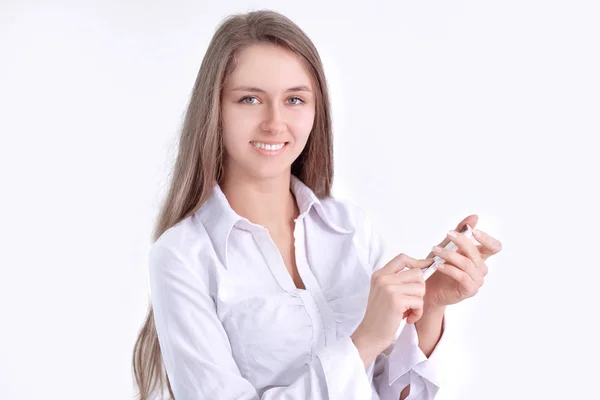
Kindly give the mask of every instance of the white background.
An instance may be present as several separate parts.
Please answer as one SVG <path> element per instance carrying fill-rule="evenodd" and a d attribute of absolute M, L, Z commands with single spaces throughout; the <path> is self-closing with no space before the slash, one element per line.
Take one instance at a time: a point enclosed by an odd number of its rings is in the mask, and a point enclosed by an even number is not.
<path fill-rule="evenodd" d="M 505 249 L 489 261 L 490 273 L 479 295 L 449 309 L 452 376 L 438 399 L 588 399 L 597 397 L 599 344 L 598 315 L 599 170 L 597 137 L 600 133 L 600 11 L 597 1 L 498 0 L 327 2 L 125 0 L 32 2 L 0 0 L 0 227 L 0 399 L 130 399 L 134 395 L 130 355 L 149 302 L 146 262 L 151 230 L 170 169 L 183 112 L 205 50 L 217 24 L 228 14 L 269 7 L 290 16 L 312 38 L 323 58 L 332 94 L 336 161 L 335 194 L 365 207 L 393 250 L 421 258 L 469 213 L 480 215 L 480 228 L 501 240 Z"/>

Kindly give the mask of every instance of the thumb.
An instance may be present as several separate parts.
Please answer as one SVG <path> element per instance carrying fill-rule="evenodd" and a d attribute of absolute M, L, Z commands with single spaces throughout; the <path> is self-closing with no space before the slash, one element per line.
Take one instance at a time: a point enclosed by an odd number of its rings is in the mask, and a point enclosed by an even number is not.
<path fill-rule="evenodd" d="M 384 266 L 383 271 L 385 274 L 389 274 L 398 272 L 403 270 L 407 268 L 416 268 L 423 269 L 429 267 L 433 262 L 433 258 L 425 259 L 415 259 L 404 254 L 399 254 Z"/>
<path fill-rule="evenodd" d="M 479 218 L 477 214 L 472 214 L 463 219 L 456 227 L 454 230 L 457 232 L 461 232 L 465 231 L 468 224 L 474 230 L 476 226 Z M 450 242 L 450 238 L 445 238 L 436 246 L 443 248 Z M 426 258 L 430 258 L 434 257 L 433 252 L 430 252 Z"/>

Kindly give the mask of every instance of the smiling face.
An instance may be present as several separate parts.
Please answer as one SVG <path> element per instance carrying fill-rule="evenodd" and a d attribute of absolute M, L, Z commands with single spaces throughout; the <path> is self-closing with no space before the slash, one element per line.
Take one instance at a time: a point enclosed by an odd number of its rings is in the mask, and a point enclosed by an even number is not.
<path fill-rule="evenodd" d="M 290 173 L 292 164 L 301 153 L 306 144 L 315 119 L 315 98 L 313 82 L 301 61 L 293 52 L 274 45 L 262 44 L 249 46 L 239 53 L 234 70 L 225 82 L 221 99 L 224 153 L 224 170 L 226 176 L 246 177 L 250 179 L 268 179 L 280 177 Z"/>

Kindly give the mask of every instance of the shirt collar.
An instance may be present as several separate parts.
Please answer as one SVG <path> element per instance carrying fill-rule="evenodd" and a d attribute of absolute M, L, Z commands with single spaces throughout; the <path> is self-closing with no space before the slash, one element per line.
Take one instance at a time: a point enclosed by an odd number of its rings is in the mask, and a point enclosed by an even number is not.
<path fill-rule="evenodd" d="M 298 178 L 293 175 L 292 174 L 291 187 L 297 202 L 299 210 L 299 215 L 298 219 L 303 219 L 310 211 L 313 207 L 317 212 L 317 213 L 325 223 L 328 226 L 336 232 L 345 234 L 354 232 L 353 230 L 345 228 L 335 222 L 334 221 L 334 213 L 329 211 L 325 205 L 326 199 L 320 200 L 313 191 Z"/>
<path fill-rule="evenodd" d="M 298 219 L 303 219 L 310 211 L 313 205 L 321 206 L 321 202 L 312 190 L 307 186 L 298 178 L 292 174 L 291 179 L 291 190 L 294 195 L 295 196 L 299 211 Z"/>
<path fill-rule="evenodd" d="M 234 226 L 246 230 L 250 230 L 263 229 L 263 227 L 253 223 L 236 213 L 231 207 L 225 195 L 218 184 L 215 184 L 211 195 L 196 213 L 204 225 L 216 251 L 217 255 L 223 264 L 227 267 L 227 244 L 230 233 Z M 299 215 L 297 220 L 301 220 L 309 214 L 313 207 L 325 223 L 333 230 L 340 233 L 350 233 L 353 232 L 334 223 L 326 211 L 321 201 L 312 190 L 297 177 L 292 174 L 290 188 L 295 197 L 299 210 Z"/>

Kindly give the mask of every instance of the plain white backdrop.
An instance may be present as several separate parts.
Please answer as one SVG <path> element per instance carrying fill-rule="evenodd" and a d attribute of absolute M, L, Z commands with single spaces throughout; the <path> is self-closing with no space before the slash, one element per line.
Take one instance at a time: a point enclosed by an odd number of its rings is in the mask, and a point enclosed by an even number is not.
<path fill-rule="evenodd" d="M 205 50 L 218 23 L 229 14 L 267 7 L 286 14 L 305 30 L 322 54 L 332 96 L 335 142 L 335 195 L 352 200 L 367 210 L 394 253 L 403 252 L 420 259 L 469 213 L 480 215 L 479 228 L 500 239 L 505 249 L 489 261 L 490 273 L 478 295 L 448 309 L 453 373 L 438 399 L 598 399 L 599 316 L 598 281 L 599 204 L 600 66 L 600 9 L 596 1 L 501 0 L 408 1 L 236 1 L 128 0 L 31 2 L 0 0 L 0 244 L 0 398 L 8 400 L 51 399 L 132 399 L 134 392 L 131 365 L 132 348 L 150 302 L 146 266 L 152 228 L 175 154 L 177 136 L 188 98 Z"/>

